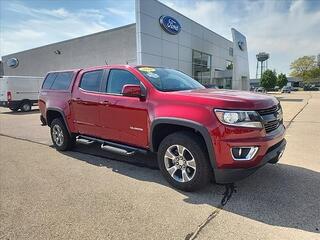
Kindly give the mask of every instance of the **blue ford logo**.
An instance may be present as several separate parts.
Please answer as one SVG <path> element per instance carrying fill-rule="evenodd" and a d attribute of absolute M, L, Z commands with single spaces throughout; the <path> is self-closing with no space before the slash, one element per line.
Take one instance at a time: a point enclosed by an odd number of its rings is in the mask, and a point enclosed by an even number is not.
<path fill-rule="evenodd" d="M 159 22 L 162 28 L 168 33 L 174 35 L 178 34 L 181 30 L 181 26 L 177 20 L 172 17 L 163 15 L 159 18 Z"/>
<path fill-rule="evenodd" d="M 245 49 L 245 42 L 241 41 L 238 41 L 238 45 L 241 51 L 244 51 Z"/>
<path fill-rule="evenodd" d="M 6 62 L 8 67 L 12 68 L 16 68 L 19 64 L 19 62 L 17 58 L 10 58 L 12 59 L 8 59 Z"/>

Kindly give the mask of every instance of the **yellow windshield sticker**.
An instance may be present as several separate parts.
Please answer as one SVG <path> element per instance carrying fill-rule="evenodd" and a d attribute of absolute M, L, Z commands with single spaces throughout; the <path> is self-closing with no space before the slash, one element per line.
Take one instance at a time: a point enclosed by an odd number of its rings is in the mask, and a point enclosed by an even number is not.
<path fill-rule="evenodd" d="M 143 72 L 153 72 L 157 70 L 155 68 L 147 67 L 142 67 L 138 69 Z"/>

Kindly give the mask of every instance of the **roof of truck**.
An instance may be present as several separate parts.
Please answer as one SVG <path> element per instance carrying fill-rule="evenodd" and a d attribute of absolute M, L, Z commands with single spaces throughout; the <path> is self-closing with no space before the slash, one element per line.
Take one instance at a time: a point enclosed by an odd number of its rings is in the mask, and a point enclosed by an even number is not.
<path fill-rule="evenodd" d="M 60 70 L 50 71 L 47 73 L 64 72 L 78 72 L 82 70 L 93 70 L 107 68 L 118 68 L 116 67 L 123 68 L 134 68 L 147 67 L 158 68 L 158 66 L 146 65 L 135 65 L 119 64 L 116 64 L 112 65 L 105 65 L 95 66 L 83 68 L 72 69 L 64 70 Z"/>

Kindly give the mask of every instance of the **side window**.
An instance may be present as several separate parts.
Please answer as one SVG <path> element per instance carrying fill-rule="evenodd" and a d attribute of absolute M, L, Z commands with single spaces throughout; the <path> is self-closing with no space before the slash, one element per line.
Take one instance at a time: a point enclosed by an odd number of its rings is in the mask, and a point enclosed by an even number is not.
<path fill-rule="evenodd" d="M 42 88 L 43 89 L 50 89 L 54 81 L 58 74 L 56 73 L 49 73 L 46 77 L 43 83 Z"/>
<path fill-rule="evenodd" d="M 73 76 L 73 72 L 60 72 L 62 73 L 58 73 L 58 75 L 54 81 L 51 87 L 51 89 L 56 90 L 67 90 L 69 87 Z"/>
<path fill-rule="evenodd" d="M 88 91 L 92 91 L 99 92 L 103 73 L 103 70 L 96 70 L 98 71 L 93 71 L 84 73 L 81 80 L 80 84 L 80 88 Z"/>
<path fill-rule="evenodd" d="M 107 88 L 107 93 L 110 93 L 121 94 L 123 86 L 127 84 L 134 84 L 139 85 L 140 83 L 140 81 L 131 73 L 125 70 L 115 69 L 114 69 L 110 71 L 108 79 Z"/>

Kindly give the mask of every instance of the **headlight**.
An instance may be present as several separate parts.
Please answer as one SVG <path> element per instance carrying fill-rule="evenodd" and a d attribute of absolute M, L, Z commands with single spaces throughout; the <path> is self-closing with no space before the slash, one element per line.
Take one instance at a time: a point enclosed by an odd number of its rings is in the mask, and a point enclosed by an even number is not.
<path fill-rule="evenodd" d="M 224 124 L 233 126 L 244 127 L 258 128 L 262 128 L 262 120 L 260 116 L 257 112 L 253 111 L 245 111 L 229 110 L 215 109 L 214 111 L 218 119 Z"/>

